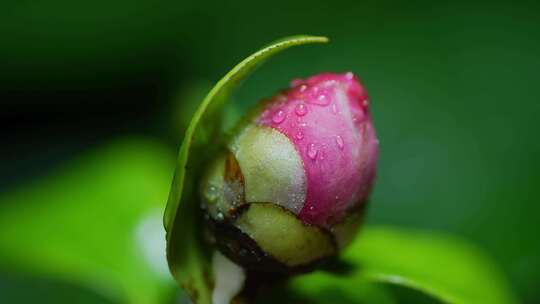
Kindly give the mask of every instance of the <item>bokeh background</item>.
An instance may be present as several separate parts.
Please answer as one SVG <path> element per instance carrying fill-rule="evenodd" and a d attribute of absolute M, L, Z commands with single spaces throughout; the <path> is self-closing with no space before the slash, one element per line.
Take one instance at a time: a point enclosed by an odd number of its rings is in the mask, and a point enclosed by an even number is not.
<path fill-rule="evenodd" d="M 368 223 L 397 225 L 451 233 L 478 245 L 499 264 L 522 303 L 540 303 L 540 156 L 540 89 L 540 4 L 535 1 L 345 1 L 244 1 L 120 0 L 69 1 L 5 0 L 0 3 L 0 227 L 0 303 L 116 303 L 150 303 L 177 299 L 175 288 L 163 264 L 160 214 L 166 201 L 176 153 L 193 106 L 209 87 L 241 59 L 274 39 L 294 34 L 316 34 L 331 37 L 329 45 L 297 47 L 271 60 L 245 83 L 235 98 L 240 102 L 253 102 L 287 85 L 290 79 L 325 71 L 356 72 L 369 90 L 381 146 L 379 174 L 368 217 Z"/>

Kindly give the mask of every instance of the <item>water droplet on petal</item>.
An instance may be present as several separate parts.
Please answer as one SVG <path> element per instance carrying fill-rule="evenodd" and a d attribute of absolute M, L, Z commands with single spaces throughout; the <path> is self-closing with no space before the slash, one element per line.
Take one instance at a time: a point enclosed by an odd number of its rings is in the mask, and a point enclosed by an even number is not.
<path fill-rule="evenodd" d="M 304 85 L 304 84 L 299 87 L 299 92 L 303 93 L 304 92 L 307 90 L 307 85 Z"/>
<path fill-rule="evenodd" d="M 299 103 L 295 108 L 295 113 L 299 116 L 303 116 L 307 114 L 307 108 L 305 104 L 303 103 Z"/>
<path fill-rule="evenodd" d="M 339 148 L 339 149 L 343 150 L 344 146 L 344 142 L 342 137 L 338 135 L 335 138 L 336 143 Z"/>
<path fill-rule="evenodd" d="M 296 139 L 300 140 L 304 138 L 304 135 L 302 131 L 298 131 L 295 136 L 296 138 Z"/>
<path fill-rule="evenodd" d="M 345 75 L 346 79 L 351 80 L 354 78 L 354 74 L 351 72 L 347 72 Z"/>
<path fill-rule="evenodd" d="M 334 102 L 332 105 L 332 112 L 335 114 L 339 113 L 338 112 L 337 106 Z"/>
<path fill-rule="evenodd" d="M 310 211 L 314 211 L 315 207 L 314 209 L 314 206 L 310 206 L 309 209 Z"/>
<path fill-rule="evenodd" d="M 274 123 L 279 124 L 285 120 L 285 116 L 286 116 L 284 111 L 283 110 L 279 110 L 273 115 L 272 120 Z"/>
<path fill-rule="evenodd" d="M 365 100 L 364 99 L 362 103 L 364 107 L 367 107 L 369 103 L 369 101 L 370 100 L 366 99 Z"/>
<path fill-rule="evenodd" d="M 312 104 L 323 106 L 326 106 L 330 104 L 330 100 L 326 95 L 322 94 L 320 95 L 319 95 L 315 98 L 308 99 L 308 102 Z"/>
<path fill-rule="evenodd" d="M 312 143 L 308 145 L 307 154 L 310 159 L 315 160 L 317 156 L 318 152 L 318 151 L 314 143 Z"/>

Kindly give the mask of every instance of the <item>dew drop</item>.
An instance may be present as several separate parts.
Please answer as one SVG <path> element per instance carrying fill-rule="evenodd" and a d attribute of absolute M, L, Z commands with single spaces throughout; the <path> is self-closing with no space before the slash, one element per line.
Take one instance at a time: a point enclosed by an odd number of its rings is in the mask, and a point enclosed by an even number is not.
<path fill-rule="evenodd" d="M 303 93 L 304 92 L 307 90 L 307 85 L 304 84 L 299 87 L 299 92 Z"/>
<path fill-rule="evenodd" d="M 307 108 L 305 104 L 303 103 L 299 103 L 295 108 L 295 113 L 299 116 L 303 116 L 307 114 Z"/>
<path fill-rule="evenodd" d="M 362 103 L 364 107 L 367 107 L 369 103 L 368 99 L 365 99 L 365 101 L 364 99 Z"/>
<path fill-rule="evenodd" d="M 304 135 L 302 131 L 298 131 L 295 136 L 297 138 L 295 139 L 302 140 L 304 137 Z"/>
<path fill-rule="evenodd" d="M 337 106 L 334 102 L 332 105 L 332 110 L 333 114 L 337 114 L 338 112 Z"/>
<path fill-rule="evenodd" d="M 314 211 L 315 207 L 314 209 L 314 206 L 310 206 L 309 209 L 310 211 Z"/>
<path fill-rule="evenodd" d="M 339 149 L 343 150 L 344 146 L 344 142 L 342 137 L 338 135 L 335 138 L 336 143 L 339 148 Z"/>
<path fill-rule="evenodd" d="M 320 95 L 319 95 L 315 98 L 308 99 L 308 101 L 309 103 L 321 106 L 326 106 L 330 104 L 330 100 L 326 95 L 322 94 Z"/>
<path fill-rule="evenodd" d="M 347 72 L 345 75 L 346 79 L 351 80 L 354 78 L 354 74 L 351 72 Z"/>
<path fill-rule="evenodd" d="M 314 143 L 310 143 L 307 150 L 307 154 L 310 159 L 315 160 L 317 156 L 318 152 L 318 151 Z"/>
<path fill-rule="evenodd" d="M 277 124 L 279 124 L 285 120 L 285 112 L 282 110 L 278 110 L 272 117 L 272 121 Z"/>
<path fill-rule="evenodd" d="M 217 200 L 218 196 L 218 194 L 217 187 L 213 185 L 208 185 L 204 194 L 207 201 L 213 203 Z"/>
<path fill-rule="evenodd" d="M 216 219 L 219 221 L 223 221 L 224 220 L 224 216 L 222 212 L 218 212 L 216 215 Z"/>

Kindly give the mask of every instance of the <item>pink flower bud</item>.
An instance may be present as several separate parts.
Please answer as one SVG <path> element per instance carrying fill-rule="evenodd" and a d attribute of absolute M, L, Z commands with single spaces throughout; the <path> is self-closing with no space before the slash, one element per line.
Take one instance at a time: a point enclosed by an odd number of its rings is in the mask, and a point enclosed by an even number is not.
<path fill-rule="evenodd" d="M 273 264 L 285 265 L 285 269 L 305 266 L 335 254 L 351 240 L 358 225 L 374 180 L 378 155 L 378 143 L 370 115 L 367 92 L 352 73 L 340 74 L 323 73 L 304 80 L 293 80 L 290 88 L 263 102 L 236 131 L 227 147 L 227 152 L 218 157 L 210 167 L 203 182 L 203 207 L 207 210 L 217 245 L 226 255 L 244 266 L 258 268 L 269 256 Z M 272 270 L 280 267 L 270 266 Z"/>
<path fill-rule="evenodd" d="M 369 111 L 369 102 L 367 92 L 352 73 L 340 74 L 323 73 L 306 79 L 292 81 L 290 89 L 273 98 L 257 121 L 260 125 L 270 127 L 287 136 L 301 157 L 306 177 L 306 196 L 299 213 L 300 219 L 313 225 L 329 226 L 344 219 L 347 211 L 356 208 L 365 201 L 371 189 L 375 175 L 378 152 L 378 144 Z"/>

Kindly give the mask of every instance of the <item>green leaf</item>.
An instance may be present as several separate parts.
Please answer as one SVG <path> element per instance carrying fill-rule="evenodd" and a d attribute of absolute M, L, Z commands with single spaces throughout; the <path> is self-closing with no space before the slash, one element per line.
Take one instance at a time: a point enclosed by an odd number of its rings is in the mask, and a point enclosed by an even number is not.
<path fill-rule="evenodd" d="M 176 172 L 173 181 L 164 218 L 164 225 L 167 232 L 167 255 L 170 269 L 179 284 L 185 288 L 196 303 L 210 303 L 210 285 L 209 252 L 200 240 L 200 219 L 198 207 L 197 185 L 202 169 L 206 163 L 216 152 L 220 147 L 220 141 L 224 138 L 223 134 L 224 106 L 229 100 L 235 88 L 264 61 L 279 52 L 293 46 L 311 43 L 322 43 L 327 42 L 327 38 L 310 36 L 294 36 L 277 41 L 251 55 L 237 65 L 221 79 L 217 83 L 203 100 L 193 116 L 184 137 L 179 153 Z"/>
<path fill-rule="evenodd" d="M 357 274 L 371 281 L 404 286 L 418 290 L 442 301 L 448 303 L 502 304 L 517 303 L 501 273 L 493 262 L 485 255 L 475 247 L 464 241 L 451 237 L 431 232 L 423 232 L 404 228 L 374 227 L 366 227 L 358 238 L 344 254 L 344 259 L 357 266 Z"/>
<path fill-rule="evenodd" d="M 412 289 L 445 303 L 483 303 L 490 304 L 517 303 L 502 275 L 492 261 L 474 246 L 456 238 L 431 232 L 411 230 L 404 228 L 379 227 L 367 226 L 343 255 L 343 260 L 352 267 L 344 273 L 317 272 L 294 278 L 289 282 L 285 301 L 293 299 L 297 302 L 308 303 L 328 303 L 332 298 L 341 297 L 337 302 L 344 303 L 393 303 L 394 299 L 387 290 L 375 288 L 372 284 L 379 283 L 401 286 Z"/>
<path fill-rule="evenodd" d="M 280 295 L 284 298 L 279 302 L 286 303 L 318 303 L 322 304 L 329 303 L 339 303 L 344 304 L 348 303 L 361 304 L 361 303 L 368 304 L 374 303 L 381 304 L 393 304 L 397 302 L 391 293 L 383 286 L 370 282 L 365 278 L 357 274 L 349 276 L 347 275 L 336 275 L 328 272 L 319 271 L 293 278 L 288 284 L 287 289 Z M 273 301 L 274 304 L 279 301 Z"/>
<path fill-rule="evenodd" d="M 117 303 L 157 303 L 168 299 L 175 287 L 167 271 L 165 257 L 158 254 L 164 249 L 164 238 L 161 222 L 162 211 L 167 194 L 170 169 L 174 162 L 173 156 L 160 145 L 150 141 L 130 139 L 101 148 L 75 160 L 54 172 L 30 184 L 0 195 L 0 271 L 14 272 L 33 277 L 43 277 L 84 286 Z"/>

